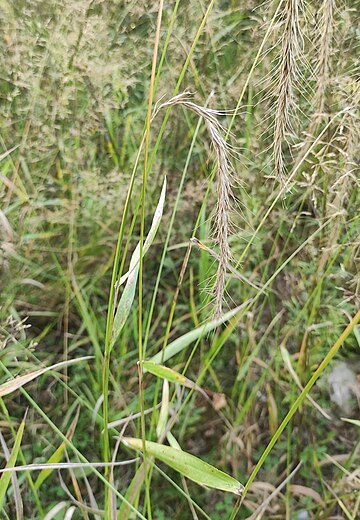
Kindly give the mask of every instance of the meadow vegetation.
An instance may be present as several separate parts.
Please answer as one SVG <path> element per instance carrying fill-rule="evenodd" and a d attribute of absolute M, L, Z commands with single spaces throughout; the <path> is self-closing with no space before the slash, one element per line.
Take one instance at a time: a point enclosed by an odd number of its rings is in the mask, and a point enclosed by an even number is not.
<path fill-rule="evenodd" d="M 0 444 L 0 519 L 212 519 L 357 519 L 360 514 L 360 382 L 359 172 L 360 40 L 358 0 L 277 0 L 268 2 L 221 0 L 158 0 L 1 0 L 0 147 Z M 351 403 L 332 402 L 328 376 L 340 361 L 354 375 Z"/>

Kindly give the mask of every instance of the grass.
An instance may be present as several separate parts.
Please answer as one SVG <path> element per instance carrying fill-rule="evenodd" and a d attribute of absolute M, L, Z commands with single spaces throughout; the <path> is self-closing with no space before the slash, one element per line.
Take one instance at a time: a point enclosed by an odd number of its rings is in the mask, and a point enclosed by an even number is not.
<path fill-rule="evenodd" d="M 290 0 L 264 4 L 208 1 L 146 2 L 20 0 L 2 3 L 2 47 L 0 153 L 0 257 L 1 281 L 0 323 L 1 519 L 59 519 L 65 518 L 150 519 L 357 518 L 359 511 L 359 452 L 358 403 L 354 400 L 350 416 L 331 401 L 327 376 L 338 361 L 344 359 L 358 377 L 359 345 L 359 196 L 358 181 L 359 113 L 357 0 L 340 6 L 332 0 L 320 0 L 316 5 Z"/>

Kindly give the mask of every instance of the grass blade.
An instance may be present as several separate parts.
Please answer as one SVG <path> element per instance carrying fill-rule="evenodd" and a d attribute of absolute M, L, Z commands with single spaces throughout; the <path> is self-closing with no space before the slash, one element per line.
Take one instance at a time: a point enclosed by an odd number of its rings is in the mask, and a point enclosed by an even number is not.
<path fill-rule="evenodd" d="M 44 518 L 44 520 L 51 520 L 56 517 L 56 515 L 68 505 L 68 503 L 64 501 L 57 503 L 49 512 L 48 512 Z"/>
<path fill-rule="evenodd" d="M 145 478 L 145 468 L 143 462 L 139 467 L 132 480 L 127 490 L 125 497 L 127 501 L 122 503 L 118 511 L 117 520 L 128 520 L 132 512 L 129 506 L 129 503 L 133 504 L 134 507 L 137 507 L 137 503 L 139 498 L 142 485 Z"/>
<path fill-rule="evenodd" d="M 112 332 L 111 347 L 112 348 L 118 337 L 128 317 L 134 300 L 138 277 L 140 264 L 140 243 L 136 247 L 131 259 L 129 270 L 120 280 L 118 285 L 121 285 L 126 279 L 127 282 L 125 287 L 115 314 Z M 154 239 L 162 217 L 165 199 L 166 189 L 166 177 L 165 177 L 160 197 L 154 215 L 150 230 L 143 245 L 142 252 L 143 256 L 147 252 Z"/>
<path fill-rule="evenodd" d="M 25 426 L 25 419 L 23 419 L 17 432 L 13 448 L 9 459 L 5 467 L 8 468 L 13 468 L 16 462 L 20 448 L 23 434 Z M 12 474 L 9 472 L 3 474 L 0 480 L 0 510 L 2 510 L 4 500 L 6 492 L 10 482 Z"/>
<path fill-rule="evenodd" d="M 14 497 L 16 513 L 16 520 L 23 520 L 24 516 L 24 511 L 23 504 L 20 491 L 20 488 L 16 474 L 12 474 L 11 478 L 12 482 Z M 10 458 L 10 452 L 7 447 L 5 440 L 3 436 L 0 431 L 0 441 L 5 457 L 6 462 L 8 462 Z"/>
<path fill-rule="evenodd" d="M 40 369 L 34 371 L 24 375 L 15 378 L 0 385 L 0 397 L 3 397 L 11 393 L 45 373 L 49 371 L 64 367 L 82 361 L 87 360 L 92 358 L 92 356 L 87 356 L 71 360 L 62 362 Z"/>
<path fill-rule="evenodd" d="M 360 420 L 344 418 L 340 418 L 344 421 L 357 426 L 360 427 Z"/>
<path fill-rule="evenodd" d="M 199 338 L 214 330 L 237 314 L 248 302 L 244 302 L 246 303 L 224 314 L 221 318 L 213 320 L 193 330 L 178 338 L 167 346 L 164 350 L 159 352 L 150 359 L 153 363 L 158 364 L 166 361 L 185 349 L 186 347 Z"/>
<path fill-rule="evenodd" d="M 49 464 L 55 464 L 60 462 L 62 458 L 67 445 L 64 440 L 60 445 L 50 457 L 47 462 Z M 43 469 L 40 473 L 35 483 L 35 489 L 39 489 L 41 485 L 53 471 L 53 469 Z M 67 439 L 71 440 L 75 431 L 76 426 L 78 421 L 80 411 L 80 407 L 78 407 L 77 413 L 68 430 L 66 434 Z"/>
<path fill-rule="evenodd" d="M 232 477 L 211 465 L 198 458 L 193 455 L 175 448 L 149 441 L 145 441 L 145 446 L 147 454 L 160 460 L 184 476 L 201 485 L 220 490 L 233 493 L 237 495 L 241 495 L 243 488 L 242 484 Z M 125 445 L 133 449 L 142 451 L 143 443 L 141 439 L 127 437 L 123 437 L 122 441 Z"/>
<path fill-rule="evenodd" d="M 144 361 L 143 366 L 144 372 L 148 372 L 160 378 L 168 381 L 175 384 L 179 384 L 188 388 L 196 390 L 206 396 L 206 394 L 203 389 L 198 386 L 198 385 L 188 378 L 172 369 L 162 365 L 157 364 L 151 361 Z"/>
<path fill-rule="evenodd" d="M 168 419 L 169 413 L 169 384 L 167 379 L 164 379 L 163 384 L 162 398 L 161 403 L 161 407 L 156 429 L 158 439 L 160 441 L 162 436 L 165 431 Z"/>

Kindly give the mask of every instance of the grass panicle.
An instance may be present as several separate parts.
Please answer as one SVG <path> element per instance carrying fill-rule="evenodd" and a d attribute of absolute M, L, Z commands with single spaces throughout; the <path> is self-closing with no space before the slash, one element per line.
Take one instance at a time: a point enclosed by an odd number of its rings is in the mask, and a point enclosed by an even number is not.
<path fill-rule="evenodd" d="M 232 227 L 231 224 L 231 213 L 234 208 L 234 197 L 233 193 L 234 171 L 230 159 L 234 151 L 226 140 L 226 131 L 220 122 L 218 118 L 229 112 L 211 109 L 194 103 L 189 92 L 185 92 L 179 94 L 168 101 L 159 105 L 156 109 L 155 115 L 160 109 L 171 106 L 180 105 L 195 113 L 205 121 L 206 126 L 211 143 L 216 157 L 216 181 L 217 201 L 213 225 L 215 241 L 218 247 L 219 252 L 218 259 L 218 266 L 213 290 L 214 292 L 215 306 L 214 315 L 218 318 L 222 315 L 227 272 L 231 257 L 231 251 L 229 241 Z"/>
<path fill-rule="evenodd" d="M 299 19 L 300 11 L 302 7 L 301 0 L 286 0 L 283 12 L 280 14 L 281 24 L 281 29 L 280 43 L 281 49 L 275 74 L 276 80 L 276 86 L 274 92 L 274 102 L 276 106 L 275 112 L 273 142 L 274 168 L 274 175 L 283 186 L 285 182 L 285 175 L 286 171 L 283 150 L 284 144 L 288 142 L 288 135 L 293 133 L 293 115 L 296 109 L 296 98 L 295 93 L 299 71 L 299 61 L 302 53 L 303 45 L 303 39 Z"/>
<path fill-rule="evenodd" d="M 314 104 L 315 112 L 315 121 L 322 117 L 325 108 L 326 98 L 326 94 L 329 84 L 330 74 L 331 56 L 333 49 L 334 17 L 336 6 L 336 0 L 324 0 L 321 7 L 320 15 L 320 19 L 318 27 L 318 32 L 319 40 L 315 42 L 318 49 L 318 55 L 315 70 L 317 80 L 316 85 Z"/>

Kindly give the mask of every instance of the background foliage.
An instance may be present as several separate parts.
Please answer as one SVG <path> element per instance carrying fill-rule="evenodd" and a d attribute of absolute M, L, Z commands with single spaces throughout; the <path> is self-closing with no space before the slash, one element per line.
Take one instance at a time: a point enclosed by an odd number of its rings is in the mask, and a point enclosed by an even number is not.
<path fill-rule="evenodd" d="M 247 282 L 229 273 L 223 312 L 245 303 L 240 316 L 201 338 L 167 363 L 203 387 L 206 395 L 170 384 L 172 432 L 180 446 L 245 483 L 297 396 L 359 308 L 359 53 L 358 0 L 272 3 L 192 0 L 163 3 L 156 76 L 150 80 L 159 5 L 155 2 L 137 1 L 1 0 L 0 151 L 1 382 L 50 364 L 89 355 L 94 358 L 38 377 L 21 391 L 1 398 L 1 431 L 10 452 L 26 408 L 28 412 L 17 464 L 46 463 L 62 442 L 78 412 L 70 447 L 60 449 L 59 461 L 105 461 L 103 422 L 104 359 L 109 292 L 120 222 L 125 222 L 119 248 L 121 273 L 127 271 L 133 249 L 149 230 L 165 175 L 168 181 L 164 211 L 155 239 L 139 268 L 142 286 L 109 359 L 107 422 L 117 421 L 161 403 L 160 381 L 145 373 L 141 392 L 136 361 L 155 355 L 163 346 L 213 319 L 213 286 L 218 261 L 207 251 L 193 246 L 187 262 L 188 241 L 193 235 L 217 253 L 213 221 L 218 198 L 214 178 L 214 154 L 204 121 L 181 105 L 162 111 L 152 120 L 148 151 L 143 141 L 151 84 L 155 92 L 152 107 L 187 89 L 198 105 L 221 110 L 218 121 L 231 132 L 234 203 L 230 244 L 233 266 Z M 159 463 L 159 467 L 213 519 L 229 517 L 248 518 L 263 503 L 263 518 L 356 518 L 359 513 L 359 428 L 340 419 L 358 415 L 357 404 L 345 410 L 331 403 L 325 374 L 310 394 L 322 409 L 305 399 L 265 461 L 238 511 L 235 497 L 200 487 Z M 91 508 L 110 512 L 105 483 L 89 468 L 51 473 L 36 490 L 37 473 L 21 472 L 10 482 L 3 511 L 4 518 L 66 518 L 92 518 Z M 147 518 L 197 518 L 192 505 L 164 475 L 150 466 L 134 508 Z M 336 356 L 357 371 L 359 360 L 359 330 L 355 326 Z M 114 487 L 125 497 L 140 462 L 114 469 Z M 157 408 L 142 420 L 147 440 L 156 440 Z M 136 417 L 127 424 L 126 435 L 141 437 L 141 419 Z M 269 503 L 265 501 L 301 461 L 302 466 Z M 110 430 L 110 452 L 114 452 L 121 425 Z M 121 461 L 134 456 L 122 445 L 116 457 Z M 118 518 L 127 518 L 121 500 L 117 497 Z M 287 350 L 293 372 L 281 353 L 280 345 Z M 64 488 L 77 498 L 76 507 Z"/>

